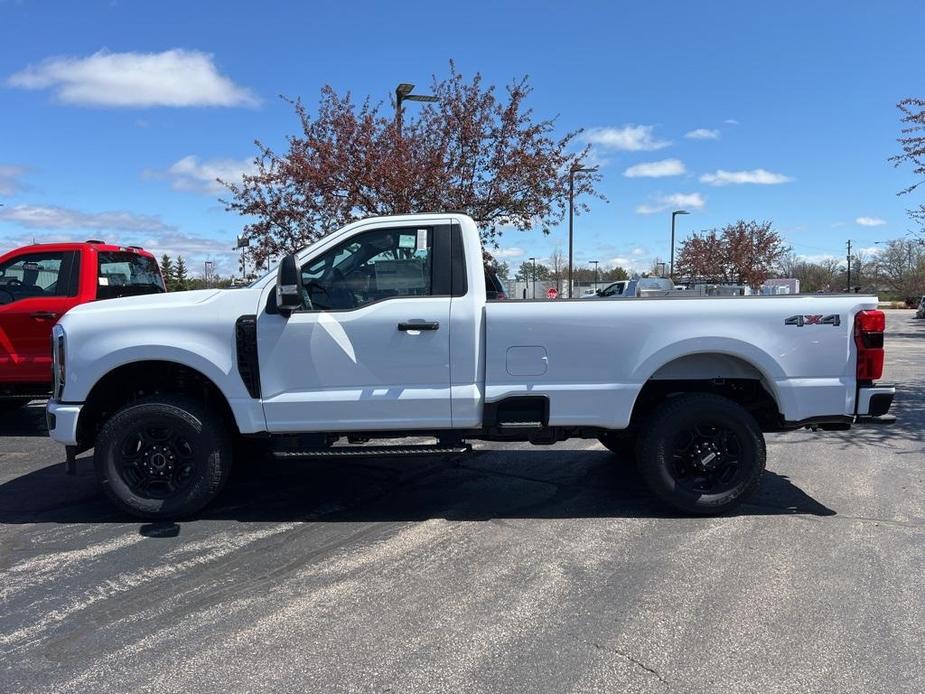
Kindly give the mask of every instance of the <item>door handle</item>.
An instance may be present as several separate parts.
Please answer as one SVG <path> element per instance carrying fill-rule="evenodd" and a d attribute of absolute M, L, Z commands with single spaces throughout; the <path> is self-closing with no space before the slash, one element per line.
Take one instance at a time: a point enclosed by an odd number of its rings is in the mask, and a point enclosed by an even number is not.
<path fill-rule="evenodd" d="M 31 313 L 31 317 L 37 319 L 53 319 L 57 318 L 57 314 L 53 312 L 47 311 L 39 311 Z"/>
<path fill-rule="evenodd" d="M 436 321 L 429 322 L 425 321 L 420 321 L 416 322 L 400 322 L 398 325 L 398 331 L 434 331 L 439 329 L 440 324 Z"/>

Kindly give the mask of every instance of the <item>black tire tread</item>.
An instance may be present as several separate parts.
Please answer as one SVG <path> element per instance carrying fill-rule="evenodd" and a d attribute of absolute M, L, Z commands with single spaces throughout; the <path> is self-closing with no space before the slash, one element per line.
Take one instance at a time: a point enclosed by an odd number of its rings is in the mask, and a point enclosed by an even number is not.
<path fill-rule="evenodd" d="M 640 473 L 647 485 L 662 502 L 685 512 L 700 515 L 717 515 L 732 509 L 757 491 L 766 465 L 766 448 L 764 438 L 758 423 L 744 407 L 730 399 L 710 393 L 688 393 L 669 398 L 658 408 L 644 427 L 637 446 L 637 456 Z M 695 502 L 666 487 L 660 473 L 661 466 L 665 464 L 659 446 L 664 431 L 681 417 L 695 411 L 717 410 L 724 411 L 729 418 L 739 418 L 752 438 L 757 454 L 755 468 L 745 484 L 729 492 L 722 494 L 719 499 L 705 501 L 701 498 Z"/>
<path fill-rule="evenodd" d="M 137 517 L 145 519 L 170 519 L 187 517 L 199 511 L 217 496 L 227 480 L 230 471 L 232 450 L 230 437 L 225 423 L 209 411 L 205 404 L 185 395 L 152 395 L 133 401 L 117 412 L 104 424 L 97 438 L 94 462 L 98 480 L 106 496 L 119 508 Z M 106 463 L 103 457 L 108 444 L 128 419 L 142 416 L 147 413 L 167 414 L 180 418 L 212 440 L 212 452 L 205 468 L 202 480 L 189 489 L 183 498 L 162 503 L 158 500 L 145 499 L 132 494 L 120 480 L 114 485 L 106 469 Z"/>

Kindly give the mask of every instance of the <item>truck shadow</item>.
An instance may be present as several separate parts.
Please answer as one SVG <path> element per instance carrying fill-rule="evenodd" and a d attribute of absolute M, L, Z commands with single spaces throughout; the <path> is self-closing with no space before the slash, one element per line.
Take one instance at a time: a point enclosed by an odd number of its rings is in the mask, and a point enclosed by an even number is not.
<path fill-rule="evenodd" d="M 30 405 L 10 410 L 4 410 L 0 407 L 0 437 L 47 437 L 48 433 L 45 418 L 45 400 L 34 400 Z"/>
<path fill-rule="evenodd" d="M 244 522 L 297 521 L 312 522 L 378 522 L 421 521 L 436 518 L 459 521 L 474 521 L 510 518 L 565 519 L 570 518 L 677 517 L 652 497 L 634 470 L 607 451 L 542 450 L 486 451 L 455 460 L 391 459 L 308 462 L 267 460 L 240 464 L 219 499 L 197 515 L 196 519 Z M 0 524 L 43 523 L 133 523 L 138 521 L 115 510 L 97 491 L 88 457 L 83 457 L 77 477 L 64 476 L 60 463 L 36 470 L 0 485 Z M 741 516 L 793 514 L 828 516 L 836 513 L 804 492 L 783 475 L 767 471 L 759 494 L 732 514 Z"/>

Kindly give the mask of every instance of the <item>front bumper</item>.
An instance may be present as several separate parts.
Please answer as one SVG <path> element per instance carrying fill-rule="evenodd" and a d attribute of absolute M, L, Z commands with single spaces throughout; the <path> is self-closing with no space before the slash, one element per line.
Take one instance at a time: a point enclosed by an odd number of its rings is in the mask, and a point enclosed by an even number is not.
<path fill-rule="evenodd" d="M 887 414 L 891 406 L 895 393 L 895 386 L 877 384 L 869 386 L 862 386 L 858 388 L 857 407 L 857 415 L 860 417 L 879 417 Z"/>
<path fill-rule="evenodd" d="M 46 420 L 50 438 L 59 443 L 69 446 L 77 446 L 77 428 L 80 414 L 83 404 L 63 403 L 51 398 L 46 405 Z"/>

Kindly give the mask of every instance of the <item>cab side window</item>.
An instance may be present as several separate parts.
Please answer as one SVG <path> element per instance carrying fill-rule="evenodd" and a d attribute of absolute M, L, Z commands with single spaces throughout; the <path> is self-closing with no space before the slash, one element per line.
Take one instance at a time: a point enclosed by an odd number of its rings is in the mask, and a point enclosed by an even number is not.
<path fill-rule="evenodd" d="M 306 263 L 301 268 L 302 296 L 303 311 L 348 310 L 393 297 L 432 296 L 432 261 L 433 229 L 425 227 L 373 229 L 353 237 Z"/>
<path fill-rule="evenodd" d="M 0 304 L 10 303 L 26 298 L 60 296 L 72 296 L 76 294 L 76 283 L 70 280 L 70 273 L 73 262 L 73 253 L 67 252 L 31 253 L 14 257 L 0 266 Z"/>

